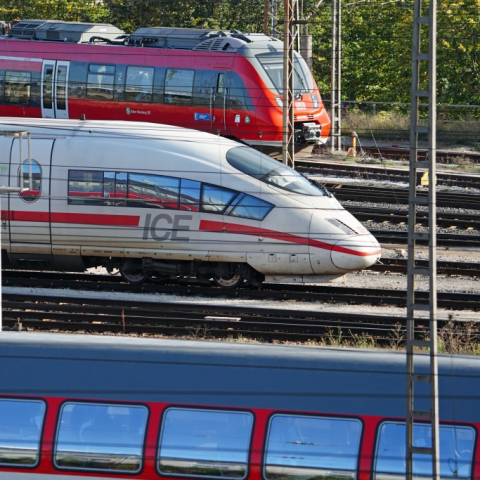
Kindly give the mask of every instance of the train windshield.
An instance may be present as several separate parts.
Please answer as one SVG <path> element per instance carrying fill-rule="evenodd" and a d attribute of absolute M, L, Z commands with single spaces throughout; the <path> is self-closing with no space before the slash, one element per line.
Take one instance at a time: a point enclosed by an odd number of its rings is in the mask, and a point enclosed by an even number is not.
<path fill-rule="evenodd" d="M 273 83 L 278 93 L 283 94 L 283 52 L 269 52 L 255 56 L 259 61 Z M 296 52 L 294 52 L 294 90 L 295 94 L 310 93 L 314 87 L 311 73 L 303 58 Z"/>
<path fill-rule="evenodd" d="M 227 152 L 226 157 L 230 165 L 244 173 L 270 185 L 280 188 L 293 193 L 312 196 L 325 196 L 324 192 L 315 184 L 302 175 L 291 168 L 284 165 L 262 153 L 259 152 L 249 147 L 234 147 Z"/>

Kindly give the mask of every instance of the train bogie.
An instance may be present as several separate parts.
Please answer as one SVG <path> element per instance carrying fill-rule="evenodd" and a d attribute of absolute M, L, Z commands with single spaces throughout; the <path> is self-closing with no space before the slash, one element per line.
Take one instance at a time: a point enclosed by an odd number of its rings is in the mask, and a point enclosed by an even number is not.
<path fill-rule="evenodd" d="M 83 270 L 89 267 L 104 266 L 110 271 L 117 269 L 131 282 L 139 282 L 147 278 L 169 278 L 196 277 L 207 282 L 211 278 L 224 287 L 234 287 L 245 281 L 258 285 L 262 280 L 308 282 L 334 280 L 349 271 L 366 267 L 376 261 L 380 254 L 378 243 L 331 195 L 293 170 L 250 148 L 220 137 L 192 130 L 149 124 L 114 122 L 5 119 L 0 121 L 1 129 L 31 132 L 32 165 L 26 159 L 27 143 L 24 139 L 23 162 L 19 160 L 19 138 L 0 137 L 2 151 L 7 153 L 2 162 L 1 180 L 4 185 L 20 186 L 24 191 L 10 195 L 4 211 L 2 230 L 2 245 L 12 266 L 30 268 L 35 265 L 60 270 Z M 30 191 L 30 168 L 33 182 Z"/>

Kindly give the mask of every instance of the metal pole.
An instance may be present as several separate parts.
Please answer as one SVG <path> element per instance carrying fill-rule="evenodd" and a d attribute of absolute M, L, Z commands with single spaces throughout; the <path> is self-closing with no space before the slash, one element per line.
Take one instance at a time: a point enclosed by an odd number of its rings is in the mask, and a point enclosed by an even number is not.
<path fill-rule="evenodd" d="M 440 480 L 439 455 L 439 414 L 438 391 L 437 334 L 436 257 L 436 40 L 437 29 L 436 20 L 436 0 L 429 0 L 428 17 L 422 17 L 422 0 L 415 0 L 414 5 L 411 112 L 410 139 L 409 229 L 408 236 L 407 291 L 407 343 L 406 376 L 406 480 L 413 480 L 413 455 L 430 455 L 432 460 L 432 479 Z M 422 419 L 430 422 L 432 437 L 431 447 L 419 447 L 414 445 L 414 419 Z M 415 313 L 418 309 L 429 311 L 430 325 L 429 340 L 415 339 Z M 415 383 L 430 383 L 430 411 L 420 411 L 415 408 Z M 415 299 L 415 275 L 429 276 L 429 304 L 416 304 Z M 416 240 L 428 240 L 429 250 L 429 268 L 418 268 L 415 261 Z M 428 206 L 429 216 L 429 233 L 416 232 L 416 209 L 418 205 Z M 416 349 L 421 348 L 429 352 L 429 375 L 418 374 L 415 368 Z M 417 170 L 420 168 L 428 169 L 429 179 L 429 187 L 428 198 L 419 196 L 417 188 Z M 420 133 L 428 134 L 428 158 L 424 161 L 418 161 L 418 142 Z M 419 105 L 421 96 L 428 99 L 428 126 L 419 124 Z M 422 26 L 428 27 L 429 43 L 428 53 L 421 53 L 421 32 Z M 428 62 L 428 86 L 422 88 L 420 77 L 421 62 Z"/>
<path fill-rule="evenodd" d="M 296 0 L 284 0 L 284 28 L 283 83 L 283 133 L 282 160 L 284 164 L 289 166 L 294 167 L 294 74 L 294 40 L 293 28 L 295 21 L 294 16 Z"/>
<path fill-rule="evenodd" d="M 264 30 L 263 28 L 264 35 L 268 35 L 268 20 L 269 4 L 269 0 L 265 0 L 264 3 Z"/>
<path fill-rule="evenodd" d="M 28 154 L 29 174 L 29 191 L 32 192 L 33 190 L 33 178 L 32 171 L 31 152 L 31 136 L 28 132 L 27 136 L 28 142 Z"/>
<path fill-rule="evenodd" d="M 336 86 L 336 42 L 337 38 L 336 29 L 336 12 L 337 0 L 332 0 L 332 17 L 331 21 L 332 25 L 331 40 L 332 45 L 331 46 L 331 116 L 330 114 L 331 122 L 330 136 L 331 138 L 331 147 L 333 153 L 335 150 L 336 129 L 335 112 L 335 102 L 336 98 L 335 94 Z"/>
<path fill-rule="evenodd" d="M 341 4 L 341 0 L 338 0 L 337 13 L 337 19 L 338 17 L 337 26 L 337 81 L 337 90 L 336 113 L 337 127 L 336 131 L 337 135 L 337 150 L 341 152 L 341 105 L 342 107 L 341 98 L 341 68 L 342 46 L 341 38 L 342 38 Z"/>

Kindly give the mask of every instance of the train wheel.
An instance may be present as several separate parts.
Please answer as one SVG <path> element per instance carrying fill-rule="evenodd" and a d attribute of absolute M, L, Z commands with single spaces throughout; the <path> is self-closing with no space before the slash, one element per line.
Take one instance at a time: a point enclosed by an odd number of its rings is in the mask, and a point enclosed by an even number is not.
<path fill-rule="evenodd" d="M 215 283 L 219 286 L 223 288 L 235 288 L 241 284 L 243 283 L 244 279 L 242 275 L 240 274 L 233 274 L 235 275 L 217 276 L 213 277 Z"/>
<path fill-rule="evenodd" d="M 145 281 L 147 277 L 143 270 L 142 264 L 135 262 L 126 262 L 121 265 L 120 270 L 121 276 L 127 281 L 132 284 L 139 284 Z"/>

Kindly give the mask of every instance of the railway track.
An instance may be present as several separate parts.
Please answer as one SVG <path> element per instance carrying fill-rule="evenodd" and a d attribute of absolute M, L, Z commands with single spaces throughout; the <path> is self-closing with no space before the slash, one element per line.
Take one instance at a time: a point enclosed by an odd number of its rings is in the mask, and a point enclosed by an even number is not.
<path fill-rule="evenodd" d="M 437 233 L 437 245 L 452 248 L 456 248 L 460 247 L 467 248 L 480 248 L 480 236 L 476 235 L 463 235 L 459 234 Z M 408 238 L 408 232 L 406 231 L 369 229 L 370 233 L 375 236 L 378 242 L 382 244 L 397 244 L 406 245 Z M 428 239 L 417 239 L 416 242 L 419 245 L 428 245 Z"/>
<path fill-rule="evenodd" d="M 480 263 L 449 262 L 447 261 L 437 261 L 437 274 L 441 275 L 460 276 L 465 276 L 480 277 Z M 385 273 L 406 273 L 407 269 L 407 259 L 403 258 L 394 258 L 388 259 L 382 258 L 380 263 L 378 263 L 370 267 L 369 270 Z M 429 262 L 425 260 L 416 260 L 416 266 L 423 268 L 428 267 Z"/>
<path fill-rule="evenodd" d="M 338 200 L 345 201 L 362 201 L 374 203 L 408 204 L 408 189 L 388 188 L 365 186 L 355 186 L 338 184 L 329 182 L 323 185 L 333 193 Z M 452 207 L 476 210 L 480 210 L 480 197 L 476 195 L 439 192 L 437 192 L 437 207 Z M 429 191 L 425 190 L 425 192 L 420 192 L 419 196 L 427 196 Z M 348 208 L 348 204 L 344 206 Z"/>
<path fill-rule="evenodd" d="M 387 180 L 395 182 L 409 182 L 409 169 L 392 168 L 384 166 L 362 165 L 354 165 L 313 161 L 303 160 L 295 160 L 295 169 L 303 173 L 314 175 L 331 175 L 339 177 L 358 178 L 369 180 Z M 437 172 L 437 185 L 480 189 L 480 176 L 475 176 L 463 174 L 457 174 L 442 172 Z M 422 171 L 419 176 L 424 175 Z"/>
<path fill-rule="evenodd" d="M 363 141 L 361 147 L 357 146 L 357 157 L 362 158 L 362 150 L 366 157 L 387 160 L 409 160 L 410 151 L 408 147 L 391 146 L 391 147 L 368 145 L 367 147 Z M 480 163 L 480 153 L 470 152 L 458 152 L 450 150 L 438 150 L 437 148 L 436 155 L 437 162 L 442 163 L 454 163 L 460 159 L 469 159 L 471 163 L 477 164 Z M 418 149 L 417 152 L 418 160 L 422 161 L 426 160 L 428 152 L 427 149 Z M 312 154 L 322 154 L 324 150 L 329 148 L 325 146 L 318 146 L 318 148 L 314 148 Z M 350 145 L 344 145 L 345 146 L 352 146 Z"/>
<path fill-rule="evenodd" d="M 354 215 L 359 221 L 373 221 L 377 223 L 408 224 L 408 210 L 394 210 L 387 208 L 351 207 L 347 206 L 348 211 Z M 467 230 L 480 228 L 480 214 L 476 215 L 445 212 L 438 211 L 436 217 L 436 223 L 437 227 L 463 229 Z M 416 225 L 428 226 L 428 211 L 416 211 Z"/>
<path fill-rule="evenodd" d="M 5 271 L 3 277 L 3 286 L 13 286 L 51 288 L 67 288 L 73 291 L 94 291 L 144 293 L 156 293 L 189 296 L 199 296 L 221 298 L 272 300 L 318 301 L 328 303 L 359 304 L 406 307 L 406 291 L 400 290 L 352 288 L 329 285 L 292 285 L 264 284 L 262 289 L 251 288 L 221 289 L 215 287 L 189 284 L 176 284 L 146 283 L 138 285 L 127 284 L 120 276 L 73 274 L 61 274 L 38 272 L 13 272 Z M 480 294 L 445 292 L 438 292 L 437 301 L 439 308 L 458 310 L 480 310 Z M 416 297 L 419 302 L 428 301 L 428 292 L 417 292 Z"/>
<path fill-rule="evenodd" d="M 266 340 L 288 340 L 299 341 L 318 340 L 327 335 L 340 335 L 344 338 L 367 336 L 375 339 L 380 345 L 405 336 L 405 318 L 396 316 L 383 316 L 368 314 L 357 314 L 279 309 L 266 309 L 245 307 L 192 305 L 89 298 L 67 299 L 60 295 L 22 294 L 3 294 L 3 322 L 5 327 L 11 329 L 27 329 L 69 332 L 100 333 L 147 334 L 204 338 L 232 338 L 245 337 Z M 417 320 L 418 333 L 428 332 L 429 318 Z M 438 329 L 446 326 L 449 320 L 438 320 Z"/>

